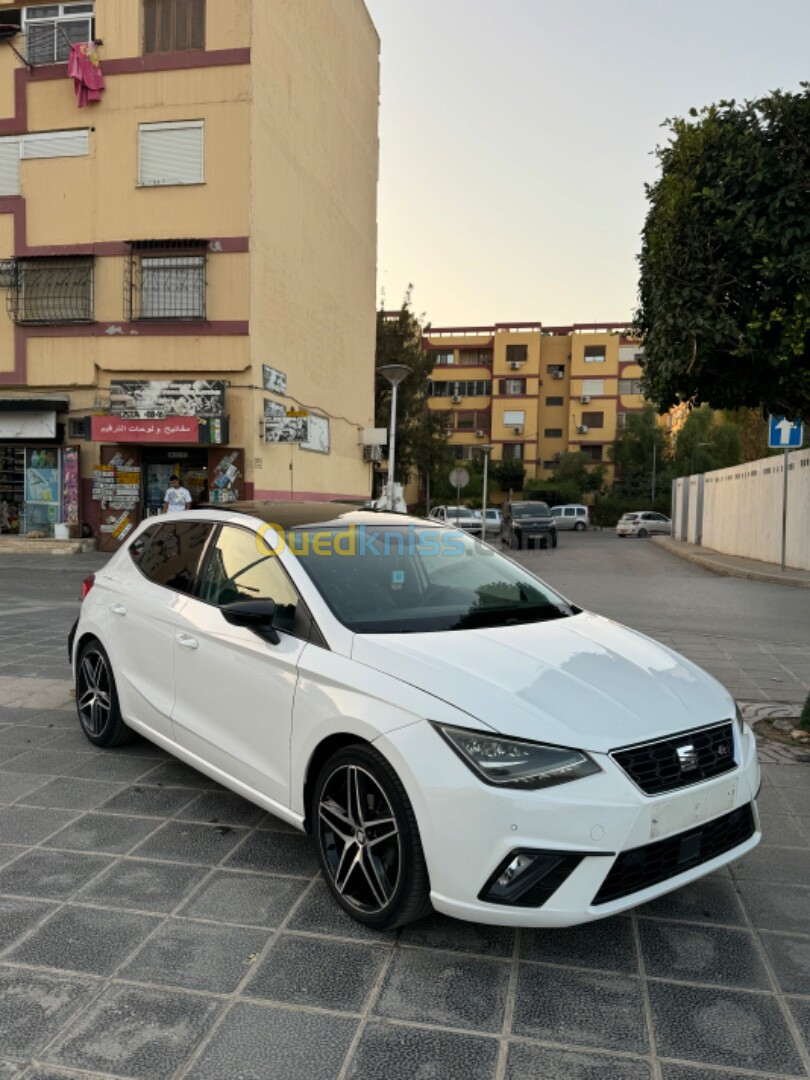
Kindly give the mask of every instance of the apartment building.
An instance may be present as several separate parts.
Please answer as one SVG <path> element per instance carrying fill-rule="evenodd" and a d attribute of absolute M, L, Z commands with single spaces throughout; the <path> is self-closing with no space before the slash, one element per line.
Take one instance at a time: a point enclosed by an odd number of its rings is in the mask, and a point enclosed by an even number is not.
<path fill-rule="evenodd" d="M 143 516 L 158 511 L 169 476 L 177 473 L 197 501 L 284 497 L 324 499 L 365 496 L 372 484 L 359 433 L 373 424 L 379 63 L 379 39 L 362 0 L 122 0 L 41 4 L 0 1 L 0 288 L 7 313 L 0 312 L 0 527 L 7 531 L 91 531 L 113 550 Z"/>
<path fill-rule="evenodd" d="M 594 462 L 606 463 L 608 480 L 613 479 L 608 451 L 630 412 L 642 410 L 640 344 L 628 334 L 626 323 L 547 326 L 537 323 L 498 323 L 492 326 L 430 328 L 423 341 L 434 360 L 429 393 L 429 408 L 446 413 L 449 443 L 458 459 L 474 457 L 478 445 L 493 444 L 492 460 L 519 459 L 525 464 L 527 479 L 545 479 L 552 473 L 559 453 L 582 451 Z"/>

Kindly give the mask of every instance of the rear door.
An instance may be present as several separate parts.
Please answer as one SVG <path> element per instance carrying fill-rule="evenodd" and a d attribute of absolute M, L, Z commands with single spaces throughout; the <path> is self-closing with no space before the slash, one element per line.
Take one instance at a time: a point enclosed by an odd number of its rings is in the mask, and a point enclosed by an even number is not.
<path fill-rule="evenodd" d="M 173 738 L 171 715 L 174 699 L 173 641 L 182 623 L 181 611 L 186 597 L 193 587 L 202 556 L 214 526 L 209 522 L 163 520 L 145 531 L 129 546 L 130 564 L 124 563 L 109 602 L 109 643 L 123 715 L 127 719 L 133 719 L 167 738 Z"/>

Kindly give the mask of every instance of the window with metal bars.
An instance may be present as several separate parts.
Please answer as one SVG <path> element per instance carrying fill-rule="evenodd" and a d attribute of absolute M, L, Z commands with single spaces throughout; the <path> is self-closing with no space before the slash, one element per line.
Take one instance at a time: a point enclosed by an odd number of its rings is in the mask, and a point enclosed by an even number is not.
<path fill-rule="evenodd" d="M 205 49 L 206 0 L 143 0 L 144 26 L 144 53 L 159 53 Z"/>
<path fill-rule="evenodd" d="M 131 321 L 163 320 L 189 321 L 204 320 L 206 316 L 206 241 L 131 242 L 125 275 L 125 315 Z"/>
<path fill-rule="evenodd" d="M 7 302 L 10 317 L 15 323 L 25 325 L 93 322 L 93 257 L 76 257 L 23 258 L 15 261 L 13 277 L 8 287 Z"/>
<path fill-rule="evenodd" d="M 22 9 L 22 26 L 26 36 L 26 51 L 28 63 L 36 65 L 67 62 L 72 44 L 92 41 L 94 36 L 94 2 L 82 3 L 60 3 L 27 6 Z"/>

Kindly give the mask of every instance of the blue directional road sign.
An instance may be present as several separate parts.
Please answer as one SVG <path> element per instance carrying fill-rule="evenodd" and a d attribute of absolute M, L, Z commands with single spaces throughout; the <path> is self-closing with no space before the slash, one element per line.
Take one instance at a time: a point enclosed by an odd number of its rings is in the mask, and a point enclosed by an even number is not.
<path fill-rule="evenodd" d="M 782 416 L 769 415 L 769 448 L 782 449 L 800 449 L 803 441 L 803 429 L 801 421 L 791 421 Z"/>

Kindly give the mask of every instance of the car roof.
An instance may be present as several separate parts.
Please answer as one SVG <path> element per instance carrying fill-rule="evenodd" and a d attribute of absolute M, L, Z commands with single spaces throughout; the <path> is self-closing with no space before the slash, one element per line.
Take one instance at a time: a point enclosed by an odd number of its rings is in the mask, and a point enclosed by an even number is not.
<path fill-rule="evenodd" d="M 226 514 L 243 514 L 286 529 L 316 525 L 340 527 L 363 524 L 374 525 L 405 526 L 412 524 L 428 527 L 436 527 L 435 523 L 410 515 L 359 507 L 351 503 L 303 501 L 259 500 L 246 500 L 227 503 L 211 503 L 201 505 L 200 510 L 222 512 Z"/>

